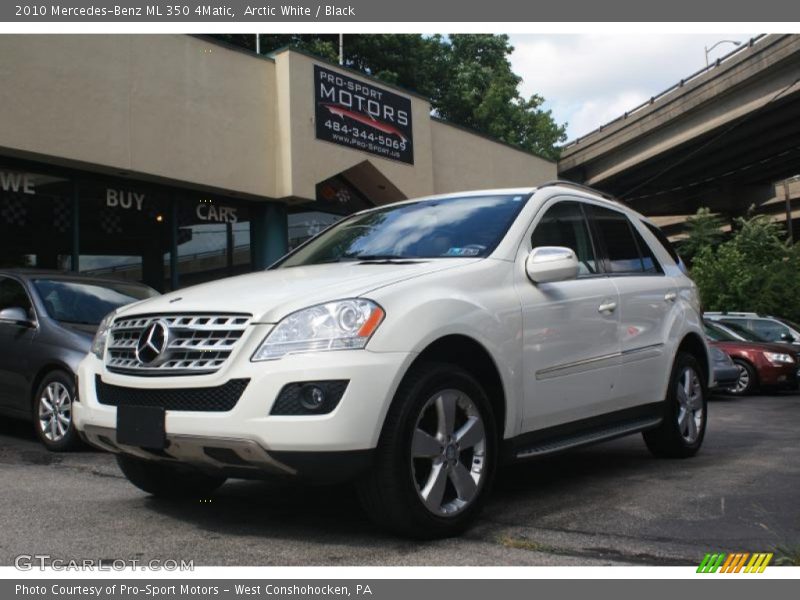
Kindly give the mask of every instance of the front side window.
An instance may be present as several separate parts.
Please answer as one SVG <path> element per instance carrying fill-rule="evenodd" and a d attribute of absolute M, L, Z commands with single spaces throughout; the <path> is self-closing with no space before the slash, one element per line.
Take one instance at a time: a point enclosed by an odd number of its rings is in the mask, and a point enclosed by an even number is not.
<path fill-rule="evenodd" d="M 34 286 L 50 318 L 61 322 L 96 325 L 109 313 L 122 306 L 157 295 L 155 291 L 147 287 L 123 282 L 95 283 L 87 283 L 75 281 L 50 279 L 38 279 L 34 281 Z"/>
<path fill-rule="evenodd" d="M 597 274 L 597 264 L 586 220 L 580 205 L 576 202 L 560 202 L 549 208 L 534 230 L 531 241 L 532 248 L 544 246 L 557 246 L 570 248 L 574 251 L 579 263 L 579 276 L 585 276 Z"/>
<path fill-rule="evenodd" d="M 751 326 L 754 332 L 761 337 L 769 341 L 784 341 L 783 335 L 791 336 L 791 332 L 789 328 L 779 322 L 766 319 L 753 319 L 751 322 Z"/>
<path fill-rule="evenodd" d="M 389 259 L 460 258 L 487 257 L 501 241 L 529 197 L 522 194 L 461 197 L 428 200 L 392 206 L 356 215 L 339 223 L 300 248 L 277 266 L 281 268 L 336 262 Z"/>
<path fill-rule="evenodd" d="M 609 271 L 614 274 L 634 274 L 646 272 L 646 268 L 643 260 L 632 228 L 626 216 L 619 212 L 592 205 L 590 207 L 598 234 L 606 251 L 608 261 Z"/>

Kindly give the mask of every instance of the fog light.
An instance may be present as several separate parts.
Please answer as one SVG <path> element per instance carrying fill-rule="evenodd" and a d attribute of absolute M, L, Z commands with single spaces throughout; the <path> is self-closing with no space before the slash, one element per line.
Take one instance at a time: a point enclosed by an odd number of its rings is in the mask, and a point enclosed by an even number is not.
<path fill-rule="evenodd" d="M 319 387 L 315 385 L 307 385 L 302 388 L 300 404 L 309 411 L 317 411 L 323 404 L 325 400 L 325 392 Z"/>
<path fill-rule="evenodd" d="M 287 384 L 281 389 L 270 411 L 270 415 L 296 416 L 328 414 L 334 410 L 344 394 L 348 384 L 348 380 L 325 380 L 323 381 L 315 381 L 295 382 Z"/>

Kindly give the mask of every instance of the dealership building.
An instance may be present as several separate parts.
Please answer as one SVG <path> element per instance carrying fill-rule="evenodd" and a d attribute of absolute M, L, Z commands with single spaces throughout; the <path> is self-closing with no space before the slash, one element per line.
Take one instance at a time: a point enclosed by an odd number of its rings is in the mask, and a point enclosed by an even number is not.
<path fill-rule="evenodd" d="M 291 49 L 261 57 L 203 37 L 176 35 L 6 35 L 0 41 L 0 265 L 55 268 L 143 281 L 163 291 L 228 275 L 264 268 L 291 248 L 347 214 L 407 198 L 464 190 L 534 185 L 556 177 L 555 163 L 435 118 L 429 99 Z"/>

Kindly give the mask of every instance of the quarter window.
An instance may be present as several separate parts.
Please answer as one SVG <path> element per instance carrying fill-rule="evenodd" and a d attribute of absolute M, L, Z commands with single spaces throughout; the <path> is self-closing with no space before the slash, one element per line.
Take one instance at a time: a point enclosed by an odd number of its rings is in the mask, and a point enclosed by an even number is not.
<path fill-rule="evenodd" d="M 665 234 L 656 226 L 646 221 L 641 221 L 650 231 L 664 248 L 676 264 L 680 264 L 681 260 L 677 252 Z"/>
<path fill-rule="evenodd" d="M 534 231 L 531 240 L 532 248 L 544 246 L 558 246 L 570 248 L 575 252 L 579 263 L 579 276 L 585 276 L 597 274 L 597 263 L 584 213 L 579 203 L 566 201 L 558 203 L 548 209 Z"/>

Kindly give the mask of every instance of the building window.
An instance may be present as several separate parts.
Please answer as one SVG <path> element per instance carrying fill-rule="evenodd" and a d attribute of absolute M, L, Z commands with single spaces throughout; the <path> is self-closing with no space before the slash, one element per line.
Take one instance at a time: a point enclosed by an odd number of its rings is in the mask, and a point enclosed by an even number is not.
<path fill-rule="evenodd" d="M 169 289 L 169 265 L 171 238 L 171 198 L 168 193 L 132 184 L 125 185 L 114 182 L 96 181 L 79 185 L 80 209 L 79 228 L 79 273 L 142 282 L 160 291 Z"/>
<path fill-rule="evenodd" d="M 53 269 L 69 269 L 71 265 L 73 216 L 73 195 L 72 182 L 66 178 L 9 167 L 0 162 L 0 265 L 8 267 L 33 267 Z"/>
<path fill-rule="evenodd" d="M 179 282 L 182 287 L 237 274 L 249 272 L 251 263 L 250 238 L 250 221 L 249 210 L 245 204 L 209 196 L 192 196 L 178 201 L 178 221 L 177 250 Z"/>

